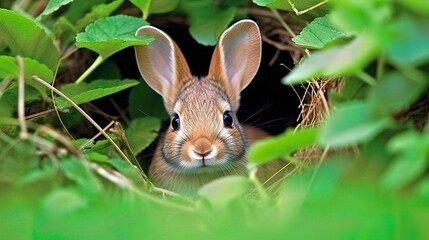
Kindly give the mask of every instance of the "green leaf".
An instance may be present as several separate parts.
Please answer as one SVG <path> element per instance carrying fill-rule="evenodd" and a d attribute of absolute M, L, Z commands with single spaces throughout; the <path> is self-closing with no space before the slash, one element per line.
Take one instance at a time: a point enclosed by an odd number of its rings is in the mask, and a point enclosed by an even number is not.
<path fill-rule="evenodd" d="M 107 4 L 103 3 L 92 7 L 91 11 L 88 13 L 82 18 L 77 21 L 76 26 L 76 30 L 80 31 L 86 26 L 96 20 L 107 17 L 108 16 L 114 11 L 122 4 L 124 0 L 115 0 Z"/>
<path fill-rule="evenodd" d="M 392 6 L 388 1 L 382 0 L 378 1 L 370 0 L 362 0 L 358 1 L 350 0 L 338 0 L 335 4 L 335 9 L 331 12 L 330 16 L 333 24 L 348 32 L 370 32 L 373 34 L 378 35 L 381 30 L 385 28 L 387 23 L 390 19 L 393 11 Z"/>
<path fill-rule="evenodd" d="M 400 0 L 399 2 L 403 5 L 411 9 L 416 12 L 428 15 L 429 13 L 429 6 L 427 3 L 427 2 L 420 0 Z"/>
<path fill-rule="evenodd" d="M 368 103 L 371 109 L 371 113 L 374 115 L 381 115 L 388 116 L 392 113 L 403 109 L 409 106 L 420 97 L 423 92 L 425 91 L 427 84 L 426 82 L 421 82 L 412 81 L 407 79 L 398 72 L 392 71 L 383 77 L 375 86 L 370 89 L 368 96 Z"/>
<path fill-rule="evenodd" d="M 332 105 L 335 105 L 354 100 L 357 100 L 366 98 L 369 87 L 366 83 L 362 81 L 362 80 L 355 77 L 349 77 L 344 81 L 344 85 L 341 87 L 341 91 L 338 91 L 334 89 L 330 89 L 328 97 L 329 100 Z"/>
<path fill-rule="evenodd" d="M 56 11 L 61 7 L 68 4 L 74 0 L 49 0 L 49 1 L 42 13 L 37 17 L 38 22 L 39 21 L 43 18 L 42 17 L 50 14 Z"/>
<path fill-rule="evenodd" d="M 114 167 L 115 169 L 126 177 L 137 183 L 142 181 L 142 177 L 140 171 L 134 166 L 130 164 L 129 163 L 129 162 L 119 158 L 109 158 L 107 162 L 107 164 L 108 164 Z"/>
<path fill-rule="evenodd" d="M 146 20 L 150 13 L 150 10 L 151 0 L 130 0 L 130 2 L 140 9 L 143 14 L 143 18 Z"/>
<path fill-rule="evenodd" d="M 387 55 L 391 61 L 400 66 L 404 66 L 421 65 L 429 60 L 429 45 L 427 44 L 429 37 L 429 22 L 425 19 L 420 19 L 408 17 L 402 17 L 393 22 L 387 27 L 388 35 L 384 43 Z"/>
<path fill-rule="evenodd" d="M 86 149 L 90 148 L 94 146 L 94 140 L 85 138 L 80 138 L 72 141 L 72 144 L 76 147 L 82 149 Z"/>
<path fill-rule="evenodd" d="M 254 3 L 259 6 L 278 9 L 288 11 L 293 11 L 293 7 L 292 6 L 289 2 L 288 0 L 253 0 L 253 4 Z M 304 11 L 322 2 L 321 0 L 290 0 L 290 1 L 296 9 L 298 11 Z M 310 11 L 310 13 L 314 13 L 314 15 L 319 16 L 325 15 L 327 11 L 328 10 L 324 7 L 328 5 L 325 3 L 324 5 Z"/>
<path fill-rule="evenodd" d="M 89 204 L 87 199 L 86 199 L 77 191 L 73 189 L 62 188 L 58 188 L 53 191 L 48 193 L 44 198 L 42 202 L 42 208 L 44 212 L 54 216 L 59 216 L 67 214 L 87 208 Z"/>
<path fill-rule="evenodd" d="M 154 38 L 150 36 L 135 36 L 136 30 L 140 27 L 149 24 L 142 19 L 134 17 L 122 15 L 118 15 L 98 20 L 86 27 L 85 32 L 79 33 L 76 37 L 76 46 L 80 48 L 87 48 L 98 53 L 104 58 L 106 58 L 115 53 L 127 47 L 135 45 L 145 45 L 150 43 Z"/>
<path fill-rule="evenodd" d="M 133 88 L 131 90 L 129 97 L 129 113 L 132 119 L 140 117 L 149 116 L 158 118 L 161 120 L 168 120 L 169 116 L 165 109 L 163 102 L 162 97 L 154 91 L 148 86 L 146 82 L 142 81 L 140 84 Z"/>
<path fill-rule="evenodd" d="M 295 130 L 290 129 L 278 136 L 272 137 L 267 138 L 263 140 L 257 142 L 252 145 L 249 150 L 248 157 L 250 162 L 261 164 L 280 158 L 287 157 L 291 157 L 293 153 L 300 149 L 310 146 L 315 144 L 319 133 L 319 129 L 315 128 L 303 128 Z"/>
<path fill-rule="evenodd" d="M 60 54 L 54 43 L 54 40 L 45 31 L 45 30 L 34 21 L 20 14 L 10 10 L 4 9 L 0 9 L 0 30 L 1 36 L 11 50 L 13 55 L 21 55 L 24 57 L 32 58 L 47 66 L 53 71 L 56 69 L 59 59 Z"/>
<path fill-rule="evenodd" d="M 111 144 L 108 140 L 99 140 L 89 149 L 85 149 L 84 152 L 85 154 L 89 154 L 89 156 L 93 157 L 100 157 L 100 153 L 101 155 L 110 156 L 117 156 L 117 155 Z M 97 153 L 93 156 L 92 153 Z M 93 159 L 96 160 L 101 160 L 99 159 Z M 112 138 L 115 139 L 115 137 Z"/>
<path fill-rule="evenodd" d="M 207 184 L 200 188 L 198 194 L 209 202 L 214 209 L 218 209 L 223 208 L 229 204 L 232 201 L 236 199 L 242 198 L 247 191 L 249 186 L 249 182 L 247 178 L 242 176 L 230 176 L 217 179 Z"/>
<path fill-rule="evenodd" d="M 209 1 L 188 1 L 182 2 L 181 7 L 185 10 L 188 15 L 190 19 L 190 32 L 193 38 L 199 43 L 206 46 L 209 45 L 215 45 L 218 39 L 222 33 L 232 21 L 235 15 L 236 9 L 235 7 L 231 7 L 224 9 L 219 8 Z"/>
<path fill-rule="evenodd" d="M 66 18 L 62 16 L 55 21 L 55 22 L 53 26 L 53 33 L 55 34 L 56 38 L 60 40 L 63 45 L 66 45 L 70 43 L 75 41 L 75 37 L 78 31 L 76 28 L 77 27 Z"/>
<path fill-rule="evenodd" d="M 278 9 L 283 10 L 292 11 L 291 5 L 286 1 L 280 0 L 253 0 L 253 4 L 254 3 L 259 6 L 265 7 Z"/>
<path fill-rule="evenodd" d="M 177 6 L 179 2 L 179 0 L 151 0 L 150 9 L 150 13 L 164 13 L 169 12 L 175 9 Z"/>
<path fill-rule="evenodd" d="M 71 22 L 75 24 L 84 16 L 84 14 L 91 11 L 91 8 L 100 4 L 112 1 L 113 0 L 90 0 L 92 1 L 84 0 L 75 0 L 67 7 L 65 12 L 60 15 L 66 18 Z"/>
<path fill-rule="evenodd" d="M 61 169 L 62 169 L 65 176 L 69 179 L 75 182 L 85 193 L 91 194 L 96 194 L 101 193 L 102 189 L 101 183 L 97 180 L 93 174 L 85 164 L 78 159 L 62 159 L 60 162 Z"/>
<path fill-rule="evenodd" d="M 17 184 L 20 186 L 42 183 L 46 184 L 50 182 L 55 175 L 57 174 L 56 169 L 55 169 L 51 166 L 44 166 L 39 168 L 31 170 L 27 174 L 17 181 Z"/>
<path fill-rule="evenodd" d="M 38 90 L 41 95 L 44 99 L 51 99 L 47 94 L 46 88 L 33 80 L 32 77 L 37 76 L 49 83 L 51 83 L 53 78 L 53 73 L 46 65 L 42 64 L 37 61 L 33 59 L 27 58 L 23 58 L 24 70 L 24 77 L 26 84 L 31 86 Z M 10 78 L 14 79 L 18 79 L 19 71 L 18 64 L 16 58 L 8 56 L 0 56 L 0 79 Z"/>
<path fill-rule="evenodd" d="M 110 80 L 98 79 L 100 80 L 95 80 L 88 83 L 83 82 L 79 84 L 74 84 L 74 83 L 63 85 L 60 90 L 67 96 L 77 104 L 81 104 L 110 95 L 128 88 L 137 85 L 139 82 L 135 80 Z M 58 108 L 65 108 L 70 107 L 70 104 L 64 99 L 57 97 L 56 99 Z"/>
<path fill-rule="evenodd" d="M 155 13 L 164 13 L 169 12 L 173 10 L 178 6 L 179 0 L 129 0 L 142 11 L 144 16 L 143 18 L 146 19 L 150 14 Z"/>
<path fill-rule="evenodd" d="M 378 44 L 377 40 L 368 35 L 361 34 L 344 46 L 339 47 L 335 47 L 317 52 L 313 54 L 296 67 L 285 77 L 281 80 L 285 84 L 298 84 L 312 79 L 318 77 L 332 77 L 340 75 L 345 75 L 357 73 L 372 61 L 378 52 Z"/>
<path fill-rule="evenodd" d="M 428 157 L 429 159 L 429 137 L 410 130 L 396 135 L 387 143 L 387 149 L 392 153 L 396 155 L 396 157 L 393 162 L 384 173 L 380 181 L 383 188 L 389 190 L 400 188 L 410 184 L 425 173 L 429 164 Z"/>
<path fill-rule="evenodd" d="M 370 114 L 370 108 L 368 104 L 363 102 L 351 102 L 341 106 L 328 117 L 322 127 L 319 137 L 319 143 L 324 146 L 338 147 L 354 145 L 368 141 L 374 137 L 391 124 L 389 117 L 375 117 Z"/>
<path fill-rule="evenodd" d="M 131 121 L 125 132 L 127 139 L 132 151 L 136 155 L 146 148 L 157 136 L 161 126 L 160 120 L 156 118 L 148 117 L 135 119 Z"/>
<path fill-rule="evenodd" d="M 298 45 L 305 48 L 318 49 L 322 48 L 326 45 L 332 42 L 341 38 L 347 37 L 350 35 L 345 32 L 339 29 L 333 25 L 330 21 L 328 16 L 322 16 L 324 17 L 319 17 L 315 19 L 300 32 L 300 34 L 293 38 L 292 37 L 292 41 Z"/>
<path fill-rule="evenodd" d="M 0 120 L 0 121 L 0 130 L 9 135 L 14 136 L 17 132 L 15 127 L 9 126 L 10 124 L 15 125 L 16 121 L 16 114 L 18 102 L 18 82 L 17 81 L 13 82 L 6 88 L 4 92 L 0 92 L 0 118 L 4 118 Z M 32 87 L 25 85 L 25 91 L 24 102 L 28 103 L 40 100 L 40 96 L 41 96 L 40 92 L 36 89 Z M 47 96 L 46 92 L 43 92 L 42 96 L 45 95 Z M 40 89 L 41 92 L 46 89 Z M 50 101 L 50 99 L 46 99 L 46 101 Z M 3 82 L 0 80 L 0 84 Z M 3 127 L 1 124 L 4 124 Z"/>

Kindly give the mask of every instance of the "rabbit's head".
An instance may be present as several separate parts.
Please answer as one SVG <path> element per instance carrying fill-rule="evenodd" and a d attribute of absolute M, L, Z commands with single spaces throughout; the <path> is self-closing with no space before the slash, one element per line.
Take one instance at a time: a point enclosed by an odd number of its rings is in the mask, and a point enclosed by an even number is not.
<path fill-rule="evenodd" d="M 156 163 L 174 172 L 184 174 L 205 174 L 214 173 L 218 175 L 224 175 L 246 171 L 246 161 L 245 157 L 247 142 L 236 116 L 239 105 L 240 92 L 250 83 L 258 70 L 261 56 L 261 39 L 258 26 L 252 20 L 242 20 L 229 28 L 222 34 L 214 51 L 211 62 L 208 76 L 200 78 L 192 76 L 187 63 L 182 53 L 176 44 L 166 33 L 152 26 L 145 26 L 138 29 L 135 35 L 151 35 L 156 39 L 148 45 L 135 47 L 137 61 L 140 72 L 149 86 L 162 96 L 164 100 L 165 107 L 171 118 L 169 127 L 160 143 L 159 155 L 161 163 Z"/>

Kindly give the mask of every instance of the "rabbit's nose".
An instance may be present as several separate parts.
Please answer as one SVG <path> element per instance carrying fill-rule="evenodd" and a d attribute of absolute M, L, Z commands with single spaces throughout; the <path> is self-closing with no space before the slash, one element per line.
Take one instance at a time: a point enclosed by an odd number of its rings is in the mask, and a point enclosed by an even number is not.
<path fill-rule="evenodd" d="M 212 143 L 206 138 L 199 138 L 194 144 L 193 152 L 200 157 L 206 158 L 211 152 L 212 154 L 213 148 Z"/>
<path fill-rule="evenodd" d="M 207 157 L 212 151 L 212 149 L 209 150 L 205 152 L 199 152 L 195 150 L 194 149 L 194 153 L 198 155 L 203 158 Z"/>

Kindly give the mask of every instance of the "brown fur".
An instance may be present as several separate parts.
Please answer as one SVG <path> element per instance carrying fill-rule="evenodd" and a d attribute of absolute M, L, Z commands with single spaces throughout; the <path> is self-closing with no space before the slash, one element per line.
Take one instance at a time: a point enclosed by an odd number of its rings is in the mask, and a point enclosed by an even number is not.
<path fill-rule="evenodd" d="M 192 77 L 188 66 L 180 50 L 171 38 L 161 31 L 153 27 L 141 27 L 136 34 L 149 34 L 155 36 L 155 41 L 148 46 L 136 46 L 136 55 L 140 72 L 148 84 L 164 98 L 165 107 L 173 119 L 176 115 L 180 120 L 179 128 L 175 129 L 171 126 L 164 134 L 156 150 L 148 175 L 156 186 L 187 195 L 194 195 L 201 186 L 219 177 L 235 174 L 243 175 L 247 174 L 247 165 L 246 152 L 249 144 L 268 135 L 262 131 L 251 127 L 242 128 L 236 116 L 239 105 L 240 91 L 251 82 L 259 66 L 261 46 L 261 41 L 258 27 L 255 23 L 248 20 L 239 22 L 225 31 L 222 35 L 215 49 L 212 59 L 208 76 L 203 78 Z M 223 116 L 228 113 L 232 117 L 233 123 L 231 127 L 224 125 Z M 262 167 L 259 175 L 264 178 L 269 178 L 270 168 Z"/>

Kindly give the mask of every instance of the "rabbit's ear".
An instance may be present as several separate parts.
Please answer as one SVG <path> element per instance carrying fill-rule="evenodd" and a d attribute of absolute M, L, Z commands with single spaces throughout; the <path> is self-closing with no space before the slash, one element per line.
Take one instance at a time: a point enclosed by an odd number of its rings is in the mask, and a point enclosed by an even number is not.
<path fill-rule="evenodd" d="M 136 31 L 136 35 L 150 35 L 154 37 L 154 41 L 147 45 L 140 45 L 135 47 L 136 58 L 139 70 L 144 79 L 149 85 L 153 89 L 161 95 L 167 103 L 169 98 L 173 98 L 176 96 L 172 96 L 177 92 L 178 85 L 182 82 L 191 79 L 192 77 L 189 67 L 181 51 L 172 39 L 164 32 L 152 26 L 143 26 Z"/>
<path fill-rule="evenodd" d="M 261 38 L 259 29 L 256 23 L 251 20 L 243 20 L 236 23 L 226 30 L 224 32 L 221 36 L 213 54 L 209 71 L 209 77 L 222 82 L 230 94 L 234 103 L 238 105 L 240 91 L 246 87 L 251 81 L 257 72 L 258 70 L 261 58 Z"/>

